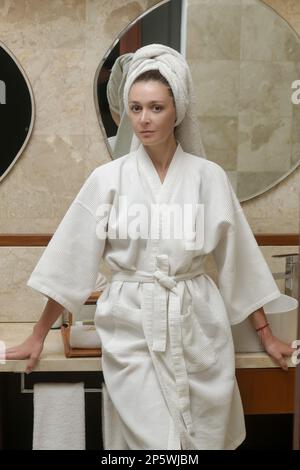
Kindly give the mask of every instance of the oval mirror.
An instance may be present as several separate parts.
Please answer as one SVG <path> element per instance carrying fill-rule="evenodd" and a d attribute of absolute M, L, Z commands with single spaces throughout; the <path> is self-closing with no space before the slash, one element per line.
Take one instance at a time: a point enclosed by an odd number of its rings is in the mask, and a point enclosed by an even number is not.
<path fill-rule="evenodd" d="M 191 69 L 197 95 L 199 125 L 206 157 L 222 166 L 228 175 L 240 201 L 251 199 L 276 185 L 294 170 L 300 164 L 300 106 L 293 103 L 292 96 L 295 91 L 291 86 L 300 76 L 300 38 L 289 24 L 277 12 L 260 0 L 172 0 L 158 3 L 138 18 L 121 33 L 107 53 L 98 68 L 95 79 L 95 102 L 100 125 L 112 158 L 116 158 L 129 152 L 132 135 L 132 128 L 125 128 L 121 136 L 118 132 L 121 115 L 119 88 L 130 54 L 140 47 L 152 43 L 161 43 L 174 48 L 184 55 Z M 110 79 L 110 88 L 109 101 L 107 95 L 107 84 Z M 113 69 L 121 55 L 123 60 Z"/>
<path fill-rule="evenodd" d="M 34 104 L 33 95 L 30 84 L 22 68 L 17 60 L 5 45 L 0 42 L 0 104 L 1 148 L 0 171 L 0 181 L 5 177 L 21 155 L 28 141 L 32 131 L 34 119 Z"/>

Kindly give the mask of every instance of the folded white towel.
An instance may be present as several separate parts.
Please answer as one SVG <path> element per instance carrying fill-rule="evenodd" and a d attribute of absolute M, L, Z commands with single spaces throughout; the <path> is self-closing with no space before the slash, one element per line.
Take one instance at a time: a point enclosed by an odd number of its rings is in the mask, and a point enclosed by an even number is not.
<path fill-rule="evenodd" d="M 93 325 L 80 325 L 74 324 L 76 325 L 71 325 L 70 330 L 70 339 L 69 337 L 70 346 L 76 348 L 97 348 L 101 347 L 101 343 L 99 335 Z"/>
<path fill-rule="evenodd" d="M 84 382 L 78 383 L 38 383 L 34 384 L 34 415 L 33 438 L 32 450 L 85 450 L 85 411 L 84 388 Z"/>

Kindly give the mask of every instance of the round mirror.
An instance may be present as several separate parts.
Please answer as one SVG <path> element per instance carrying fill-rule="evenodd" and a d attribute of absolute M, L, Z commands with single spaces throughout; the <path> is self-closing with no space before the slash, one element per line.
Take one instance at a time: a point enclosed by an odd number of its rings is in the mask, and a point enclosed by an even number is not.
<path fill-rule="evenodd" d="M 0 121 L 1 149 L 0 172 L 0 181 L 7 175 L 22 153 L 30 137 L 33 128 L 34 118 L 34 102 L 33 95 L 30 84 L 21 66 L 11 52 L 4 44 L 0 42 Z"/>
<path fill-rule="evenodd" d="M 132 128 L 119 125 L 122 118 L 121 90 L 126 68 L 132 53 L 142 46 L 153 43 L 165 44 L 181 52 L 189 64 L 197 93 L 199 129 L 207 158 L 221 165 L 227 173 L 240 201 L 251 199 L 276 185 L 294 170 L 300 164 L 300 106 L 292 102 L 293 84 L 300 76 L 300 38 L 288 23 L 276 11 L 259 0 L 172 0 L 160 2 L 138 18 L 121 33 L 105 56 L 98 68 L 95 79 L 95 101 L 100 125 L 112 158 L 116 158 L 129 152 L 132 135 Z"/>

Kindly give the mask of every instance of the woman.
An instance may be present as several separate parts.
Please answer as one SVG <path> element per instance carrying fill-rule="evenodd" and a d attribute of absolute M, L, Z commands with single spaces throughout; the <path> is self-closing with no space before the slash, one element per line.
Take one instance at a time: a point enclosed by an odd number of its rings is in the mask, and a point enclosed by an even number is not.
<path fill-rule="evenodd" d="M 7 351 L 7 359 L 29 358 L 27 370 L 32 370 L 42 350 L 44 340 L 51 326 L 65 308 L 76 314 L 92 291 L 98 274 L 99 263 L 103 258 L 112 271 L 112 278 L 97 302 L 95 324 L 102 343 L 103 397 L 103 428 L 105 449 L 236 449 L 245 438 L 244 416 L 235 376 L 234 351 L 230 325 L 240 322 L 250 316 L 266 351 L 282 368 L 287 369 L 285 357 L 290 356 L 294 350 L 273 336 L 265 316 L 263 306 L 278 299 L 281 295 L 257 244 L 225 172 L 220 166 L 200 156 L 198 136 L 195 132 L 191 76 L 186 62 L 178 52 L 166 46 L 154 44 L 139 49 L 132 58 L 124 88 L 124 104 L 135 134 L 141 144 L 133 151 L 94 170 L 75 198 L 34 270 L 27 284 L 50 298 L 31 336 L 22 344 Z M 213 255 L 219 272 L 218 287 L 204 271 L 204 259 L 209 254 Z M 169 230 L 173 221 L 173 229 L 179 229 L 179 237 Z M 193 146 L 198 148 L 198 154 L 188 153 Z"/>

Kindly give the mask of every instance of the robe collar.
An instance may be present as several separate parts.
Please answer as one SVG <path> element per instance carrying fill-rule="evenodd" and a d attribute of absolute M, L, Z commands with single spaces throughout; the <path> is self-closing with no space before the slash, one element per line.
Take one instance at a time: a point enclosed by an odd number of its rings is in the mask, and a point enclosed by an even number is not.
<path fill-rule="evenodd" d="M 136 159 L 136 167 L 141 184 L 144 188 L 150 190 L 153 199 L 157 202 L 168 202 L 172 191 L 174 191 L 174 185 L 177 184 L 183 175 L 185 154 L 179 142 L 177 142 L 177 146 L 169 166 L 163 182 L 162 183 L 157 171 L 142 142 L 135 153 Z"/>

